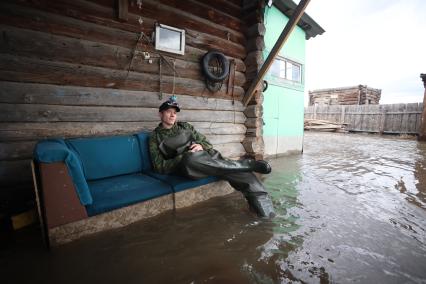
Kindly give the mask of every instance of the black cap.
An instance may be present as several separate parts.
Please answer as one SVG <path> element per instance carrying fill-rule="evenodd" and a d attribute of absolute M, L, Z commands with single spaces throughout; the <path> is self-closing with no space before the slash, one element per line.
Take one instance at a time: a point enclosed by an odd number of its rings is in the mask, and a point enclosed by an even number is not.
<path fill-rule="evenodd" d="M 180 112 L 180 107 L 178 103 L 177 104 L 177 100 L 176 96 L 172 95 L 167 101 L 163 102 L 159 108 L 159 112 L 161 112 L 170 108 L 175 108 L 177 112 Z"/>

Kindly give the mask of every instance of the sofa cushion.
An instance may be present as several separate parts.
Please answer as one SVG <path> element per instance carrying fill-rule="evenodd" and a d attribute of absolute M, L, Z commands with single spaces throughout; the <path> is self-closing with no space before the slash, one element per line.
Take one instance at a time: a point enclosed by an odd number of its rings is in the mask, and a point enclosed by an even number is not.
<path fill-rule="evenodd" d="M 174 191 L 177 192 L 185 190 L 191 188 L 207 184 L 219 180 L 218 178 L 213 176 L 201 179 L 195 180 L 184 177 L 173 175 L 167 175 L 159 174 L 151 171 L 146 173 L 148 174 L 148 175 L 164 182 L 168 184 L 173 187 Z"/>
<path fill-rule="evenodd" d="M 88 183 L 93 199 L 93 204 L 86 206 L 87 211 L 89 216 L 91 216 L 126 206 L 164 195 L 172 193 L 171 186 L 159 180 L 143 174 L 136 174 L 126 175 L 92 181 Z"/>
<path fill-rule="evenodd" d="M 82 163 L 85 176 L 88 181 L 98 179 L 139 172 L 142 170 L 142 163 L 141 159 L 138 139 L 134 136 L 116 136 L 112 137 L 84 138 L 74 139 L 70 139 L 66 142 L 70 149 L 74 151 L 80 159 Z"/>

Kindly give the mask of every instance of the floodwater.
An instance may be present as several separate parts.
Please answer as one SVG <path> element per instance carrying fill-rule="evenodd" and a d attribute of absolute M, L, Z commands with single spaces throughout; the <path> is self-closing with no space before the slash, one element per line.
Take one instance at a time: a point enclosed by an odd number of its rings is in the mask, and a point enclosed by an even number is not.
<path fill-rule="evenodd" d="M 1 283 L 6 279 L 13 283 L 396 283 L 426 283 L 426 144 L 395 137 L 351 134 L 305 133 L 304 155 L 295 155 L 272 160 L 273 172 L 264 181 L 273 198 L 278 216 L 272 220 L 261 220 L 251 215 L 239 193 L 210 200 L 192 207 L 166 213 L 146 221 L 136 223 L 124 228 L 98 234 L 60 247 L 50 252 L 43 251 L 37 230 L 32 233 L 17 235 L 14 244 L 2 249 L 0 256 Z"/>

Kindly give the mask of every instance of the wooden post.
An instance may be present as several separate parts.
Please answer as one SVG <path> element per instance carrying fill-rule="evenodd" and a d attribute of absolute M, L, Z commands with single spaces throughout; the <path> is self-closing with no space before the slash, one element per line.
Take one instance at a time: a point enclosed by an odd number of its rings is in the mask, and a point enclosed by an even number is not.
<path fill-rule="evenodd" d="M 421 119 L 420 131 L 418 135 L 418 140 L 421 141 L 426 141 L 426 74 L 420 74 L 420 76 L 422 79 L 425 90 L 424 93 L 423 106 L 423 110 L 422 114 Z"/>
<path fill-rule="evenodd" d="M 117 6 L 118 10 L 117 17 L 122 21 L 128 21 L 128 0 L 118 0 Z"/>
<path fill-rule="evenodd" d="M 258 74 L 248 89 L 243 99 L 244 106 L 247 106 L 250 101 L 252 97 L 259 89 L 258 89 L 266 73 L 269 69 L 273 62 L 273 61 L 288 38 L 294 28 L 302 16 L 306 8 L 310 1 L 311 0 L 301 0 L 295 10 L 290 19 L 287 23 L 285 27 L 270 53 L 261 68 Z"/>
<path fill-rule="evenodd" d="M 315 102 L 313 110 L 313 119 L 316 119 L 317 117 L 317 105 Z"/>
<path fill-rule="evenodd" d="M 344 123 L 345 113 L 345 108 L 346 108 L 343 104 L 341 107 L 341 112 L 340 123 L 342 124 Z"/>

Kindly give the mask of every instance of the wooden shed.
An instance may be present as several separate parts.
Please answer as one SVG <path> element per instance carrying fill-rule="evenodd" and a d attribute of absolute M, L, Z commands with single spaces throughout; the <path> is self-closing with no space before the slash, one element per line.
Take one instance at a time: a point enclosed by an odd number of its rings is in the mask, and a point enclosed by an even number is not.
<path fill-rule="evenodd" d="M 360 105 L 379 104 L 380 99 L 381 95 L 381 89 L 377 89 L 369 87 L 366 85 L 357 85 L 359 86 L 345 87 L 335 88 L 321 89 L 309 91 L 309 105 Z"/>

